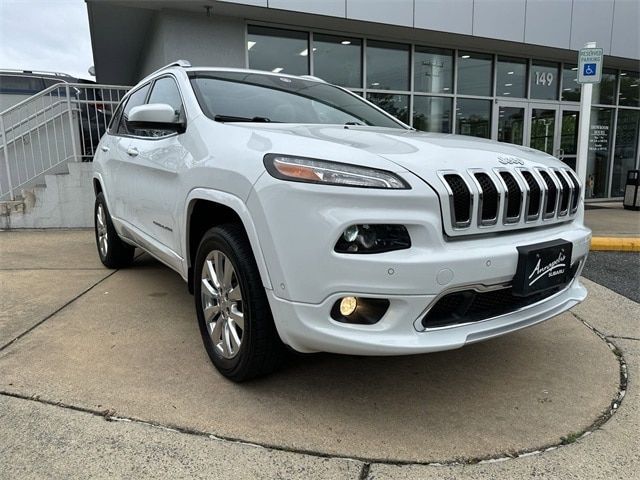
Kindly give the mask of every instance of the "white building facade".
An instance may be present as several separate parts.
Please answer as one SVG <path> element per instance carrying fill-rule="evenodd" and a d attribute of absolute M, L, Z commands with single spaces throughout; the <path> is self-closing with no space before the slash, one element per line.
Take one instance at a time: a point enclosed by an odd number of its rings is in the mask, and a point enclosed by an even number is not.
<path fill-rule="evenodd" d="M 594 87 L 586 188 L 587 199 L 622 198 L 627 171 L 640 166 L 640 2 L 636 0 L 215 0 L 151 1 L 87 0 L 97 77 L 99 83 L 133 84 L 148 72 L 182 57 L 194 65 L 237 67 L 303 75 L 308 73 L 357 92 L 417 129 L 482 137 L 528 146 L 550 153 L 575 167 L 581 86 L 577 82 L 577 50 L 590 40 L 605 50 L 603 81 Z"/>

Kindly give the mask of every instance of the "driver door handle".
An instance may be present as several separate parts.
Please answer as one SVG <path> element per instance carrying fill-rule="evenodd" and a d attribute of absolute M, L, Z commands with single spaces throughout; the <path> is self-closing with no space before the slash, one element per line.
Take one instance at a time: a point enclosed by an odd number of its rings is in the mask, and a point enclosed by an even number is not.
<path fill-rule="evenodd" d="M 138 155 L 139 153 L 139 151 L 134 147 L 129 147 L 127 150 L 127 154 L 132 157 L 134 157 Z"/>
<path fill-rule="evenodd" d="M 103 145 L 103 146 L 100 147 L 103 152 L 107 152 L 109 151 L 109 147 Z"/>

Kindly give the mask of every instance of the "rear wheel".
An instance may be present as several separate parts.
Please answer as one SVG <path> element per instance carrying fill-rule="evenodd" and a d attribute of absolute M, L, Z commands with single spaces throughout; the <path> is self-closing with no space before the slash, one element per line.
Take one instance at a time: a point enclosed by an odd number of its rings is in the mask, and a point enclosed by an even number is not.
<path fill-rule="evenodd" d="M 239 382 L 272 372 L 280 365 L 284 355 L 284 347 L 278 336 L 250 244 L 242 227 L 234 224 L 227 224 L 210 229 L 202 239 L 196 256 L 194 278 L 196 309 L 201 333 L 206 350 L 215 367 L 227 378 Z"/>
<path fill-rule="evenodd" d="M 96 198 L 94 211 L 96 244 L 101 262 L 108 268 L 120 268 L 128 266 L 132 263 L 135 249 L 121 240 L 114 228 L 104 197 L 103 193 L 99 193 Z"/>

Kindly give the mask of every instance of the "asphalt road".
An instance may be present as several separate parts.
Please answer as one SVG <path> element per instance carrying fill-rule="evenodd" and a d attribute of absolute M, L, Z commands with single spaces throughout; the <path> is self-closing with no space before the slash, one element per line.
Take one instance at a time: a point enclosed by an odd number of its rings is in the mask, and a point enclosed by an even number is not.
<path fill-rule="evenodd" d="M 591 252 L 584 269 L 582 275 L 589 279 L 606 287 L 636 302 L 640 303 L 640 253 L 636 252 Z"/>

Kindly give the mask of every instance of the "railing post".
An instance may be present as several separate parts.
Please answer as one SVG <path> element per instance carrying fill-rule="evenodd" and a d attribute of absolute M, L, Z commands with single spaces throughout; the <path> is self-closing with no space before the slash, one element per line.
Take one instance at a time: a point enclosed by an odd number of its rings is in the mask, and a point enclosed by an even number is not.
<path fill-rule="evenodd" d="M 0 114 L 0 131 L 2 135 L 3 149 L 3 154 L 9 190 L 11 201 L 15 200 L 15 197 L 13 189 L 13 184 L 10 171 L 8 155 L 8 146 L 6 138 L 6 133 L 4 125 L 4 119 Z"/>
<path fill-rule="evenodd" d="M 78 162 L 78 156 L 77 147 L 75 142 L 74 127 L 73 117 L 73 113 L 71 105 L 70 91 L 71 89 L 67 83 L 65 86 L 67 99 L 67 105 L 69 117 L 69 123 L 71 139 L 72 146 L 72 150 L 74 161 Z"/>

